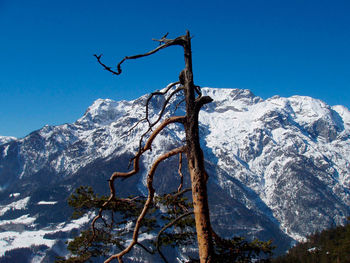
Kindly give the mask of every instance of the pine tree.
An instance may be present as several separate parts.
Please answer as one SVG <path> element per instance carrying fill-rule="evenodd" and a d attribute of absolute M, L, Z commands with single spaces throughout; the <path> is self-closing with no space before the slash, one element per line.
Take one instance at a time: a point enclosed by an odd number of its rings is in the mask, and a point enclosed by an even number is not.
<path fill-rule="evenodd" d="M 151 254 L 158 253 L 164 262 L 168 262 L 161 250 L 161 246 L 177 246 L 191 244 L 196 238 L 199 254 L 199 262 L 232 262 L 233 259 L 243 263 L 261 253 L 269 255 L 272 249 L 271 243 L 266 243 L 258 241 L 248 242 L 240 238 L 229 240 L 222 239 L 212 229 L 210 221 L 207 192 L 207 182 L 208 176 L 204 167 L 204 158 L 199 141 L 198 115 L 201 108 L 213 100 L 208 96 L 203 96 L 199 86 L 194 84 L 192 66 L 191 35 L 187 33 L 174 39 L 168 39 L 167 34 L 157 41 L 160 46 L 142 55 L 127 56 L 118 63 L 115 70 L 108 66 L 101 61 L 101 55 L 95 56 L 99 64 L 106 70 L 115 75 L 122 74 L 121 65 L 126 61 L 149 56 L 171 46 L 179 46 L 183 48 L 184 52 L 185 67 L 179 75 L 179 81 L 170 85 L 162 92 L 158 91 L 151 94 L 145 103 L 146 117 L 138 121 L 136 125 L 142 122 L 148 123 L 148 130 L 141 136 L 138 149 L 131 161 L 133 166 L 129 172 L 114 172 L 109 179 L 110 196 L 97 196 L 90 187 L 81 187 L 70 197 L 69 202 L 75 210 L 75 216 L 79 216 L 90 211 L 97 211 L 97 215 L 92 221 L 91 227 L 70 243 L 68 247 L 74 256 L 67 260 L 63 260 L 59 262 L 84 262 L 92 257 L 107 257 L 106 263 L 116 259 L 123 263 L 123 256 L 130 252 L 136 245 Z M 155 160 L 147 174 L 147 185 L 148 195 L 125 198 L 118 198 L 115 187 L 118 178 L 124 179 L 133 176 L 140 171 L 139 162 L 144 153 L 151 150 L 153 142 L 160 132 L 171 124 L 175 124 L 183 126 L 186 138 L 184 145 L 164 153 Z M 154 176 L 159 164 L 174 156 L 179 156 L 179 175 L 182 181 L 176 192 L 156 197 L 153 185 Z M 184 116 L 175 116 L 164 119 L 164 114 L 173 96 L 183 96 L 181 103 L 185 104 L 186 111 Z M 156 96 L 163 96 L 165 101 L 157 119 L 152 122 L 149 118 L 150 101 Z M 188 170 L 191 181 L 191 189 L 182 189 L 183 176 L 181 170 L 183 156 L 186 157 Z M 139 241 L 140 234 L 158 230 L 157 239 L 146 244 Z M 131 242 L 125 246 L 125 237 L 131 238 Z M 166 213 L 161 213 L 162 208 L 166 207 Z M 132 225 L 126 225 L 132 220 Z M 185 195 L 192 192 L 190 196 Z"/>

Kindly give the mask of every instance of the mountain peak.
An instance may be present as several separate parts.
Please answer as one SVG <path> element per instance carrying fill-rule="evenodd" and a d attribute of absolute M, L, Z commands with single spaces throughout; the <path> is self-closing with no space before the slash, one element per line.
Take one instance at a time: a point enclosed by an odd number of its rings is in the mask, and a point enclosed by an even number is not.
<path fill-rule="evenodd" d="M 8 136 L 0 136 L 0 145 L 16 140 L 18 139 L 16 137 Z"/>
<path fill-rule="evenodd" d="M 250 90 L 246 89 L 238 89 L 218 88 L 213 88 L 204 87 L 202 90 L 204 94 L 212 97 L 214 101 L 232 101 L 245 100 L 246 102 L 251 101 L 252 103 L 256 103 L 262 100 L 260 97 L 254 95 Z"/>
<path fill-rule="evenodd" d="M 121 116 L 125 113 L 125 102 L 126 104 L 129 102 L 123 101 L 118 102 L 110 99 L 96 99 L 91 106 L 89 106 L 84 115 L 76 123 L 92 126 L 98 125 L 101 126 L 109 125 L 112 122 L 117 120 Z"/>

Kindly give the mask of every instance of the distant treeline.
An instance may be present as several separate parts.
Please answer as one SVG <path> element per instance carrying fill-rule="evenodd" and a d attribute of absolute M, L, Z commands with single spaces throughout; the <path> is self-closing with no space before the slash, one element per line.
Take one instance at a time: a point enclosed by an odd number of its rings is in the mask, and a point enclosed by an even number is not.
<path fill-rule="evenodd" d="M 348 222 L 345 226 L 340 226 L 328 229 L 314 234 L 309 236 L 308 237 L 306 242 L 299 243 L 288 251 L 287 254 L 274 259 L 272 263 L 334 263 L 350 263 L 350 216 Z"/>

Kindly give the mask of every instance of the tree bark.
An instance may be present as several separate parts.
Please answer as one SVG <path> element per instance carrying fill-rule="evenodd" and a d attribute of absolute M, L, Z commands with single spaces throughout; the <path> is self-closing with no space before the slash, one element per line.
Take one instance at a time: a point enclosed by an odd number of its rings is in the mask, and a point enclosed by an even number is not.
<path fill-rule="evenodd" d="M 187 32 L 184 46 L 185 64 L 185 69 L 180 75 L 180 81 L 183 81 L 185 95 L 186 107 L 185 133 L 186 135 L 186 152 L 188 163 L 188 167 L 191 179 L 192 189 L 192 194 L 197 236 L 200 261 L 202 263 L 213 262 L 213 247 L 211 235 L 211 229 L 206 185 L 207 177 L 204 165 L 203 155 L 200 146 L 199 137 L 198 120 L 199 110 L 202 105 L 198 105 L 199 101 L 195 99 L 195 86 L 193 80 L 192 64 L 191 41 L 189 32 Z M 208 99 L 207 104 L 212 99 Z"/>

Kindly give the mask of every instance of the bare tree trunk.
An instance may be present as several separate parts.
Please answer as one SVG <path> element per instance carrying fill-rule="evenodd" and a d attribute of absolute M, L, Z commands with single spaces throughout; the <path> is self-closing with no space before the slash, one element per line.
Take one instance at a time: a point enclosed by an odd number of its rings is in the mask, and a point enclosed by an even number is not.
<path fill-rule="evenodd" d="M 140 148 L 134 159 L 134 169 L 127 173 L 114 173 L 109 181 L 111 192 L 110 197 L 104 205 L 105 207 L 115 197 L 114 180 L 118 177 L 128 177 L 133 175 L 138 172 L 139 168 L 138 163 L 140 157 L 143 153 L 151 148 L 152 141 L 162 129 L 170 123 L 177 122 L 183 123 L 185 128 L 186 140 L 185 152 L 187 156 L 189 173 L 191 178 L 193 203 L 199 252 L 200 262 L 205 263 L 213 262 L 214 251 L 212 238 L 206 185 L 207 181 L 207 175 L 204 166 L 203 154 L 199 142 L 198 116 L 200 110 L 203 105 L 213 100 L 208 96 L 202 96 L 199 87 L 195 86 L 193 80 L 192 62 L 191 41 L 190 33 L 187 31 L 186 35 L 181 36 L 174 39 L 167 39 L 167 34 L 159 40 L 154 39 L 161 44 L 158 47 L 146 53 L 138 55 L 124 57 L 118 64 L 115 70 L 101 62 L 101 55 L 95 56 L 104 69 L 118 76 L 122 72 L 121 65 L 126 61 L 149 56 L 165 48 L 176 45 L 184 47 L 185 67 L 180 74 L 179 79 L 180 87 L 171 93 L 163 106 L 163 110 L 159 114 L 157 121 L 151 124 L 148 118 L 148 100 L 146 104 L 146 118 L 139 121 L 147 120 L 150 125 L 149 129 L 145 134 L 141 136 L 140 143 Z M 183 89 L 184 91 L 186 106 L 186 116 L 182 117 L 173 117 L 164 122 L 153 133 L 144 147 L 141 147 L 141 143 L 143 138 L 159 121 L 163 115 L 164 110 L 171 97 L 176 94 Z M 106 262 L 116 258 L 122 263 L 122 256 L 130 250 L 133 245 L 137 243 L 138 229 L 136 229 L 134 240 L 130 247 L 123 251 L 110 257 Z M 103 208 L 95 218 L 92 225 L 93 231 L 95 222 L 102 217 Z M 154 92 L 151 97 L 156 94 L 164 95 L 169 89 L 164 93 Z M 140 220 L 144 217 L 140 216 Z"/>
<path fill-rule="evenodd" d="M 211 98 L 207 97 L 199 97 L 196 101 L 195 96 L 195 90 L 196 88 L 193 81 L 191 43 L 189 32 L 186 33 L 186 41 L 184 46 L 185 58 L 185 68 L 180 77 L 180 82 L 183 77 L 186 106 L 186 119 L 185 123 L 186 143 L 186 151 L 188 162 L 188 168 L 191 176 L 192 192 L 195 219 L 200 261 L 201 263 L 208 262 L 212 262 L 213 251 L 213 247 L 211 235 L 211 230 L 206 182 L 207 182 L 207 175 L 204 167 L 204 163 L 202 151 L 200 147 L 199 137 L 198 120 L 199 111 L 201 106 L 211 101 Z"/>

